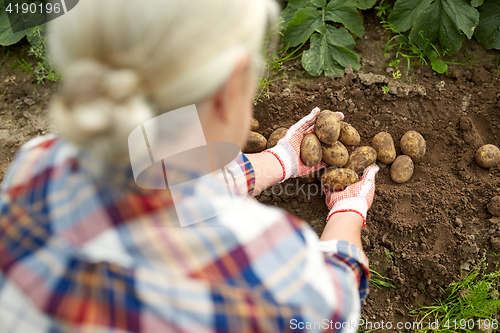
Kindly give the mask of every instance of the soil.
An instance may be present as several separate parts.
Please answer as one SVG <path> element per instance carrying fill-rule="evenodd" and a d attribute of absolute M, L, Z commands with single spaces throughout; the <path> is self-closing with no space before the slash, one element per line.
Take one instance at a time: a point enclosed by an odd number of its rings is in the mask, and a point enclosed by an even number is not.
<path fill-rule="evenodd" d="M 460 274 L 473 268 L 484 254 L 500 253 L 500 220 L 489 213 L 487 206 L 491 199 L 500 193 L 500 166 L 484 170 L 474 162 L 475 151 L 483 144 L 500 145 L 500 76 L 496 65 L 499 52 L 486 50 L 473 40 L 465 42 L 461 51 L 448 60 L 467 64 L 462 66 L 450 65 L 449 76 L 437 74 L 427 67 L 413 69 L 408 75 L 391 83 L 391 92 L 384 94 L 382 90 L 383 83 L 375 83 L 369 86 L 362 84 L 356 72 L 334 78 L 313 78 L 304 73 L 298 60 L 283 64 L 285 76 L 269 85 L 268 98 L 262 98 L 255 108 L 255 117 L 260 123 L 260 133 L 267 137 L 278 127 L 289 127 L 316 107 L 343 112 L 346 120 L 360 132 L 362 145 L 370 145 L 372 138 L 381 131 L 389 132 L 394 137 L 397 153 L 401 154 L 399 140 L 407 130 L 416 130 L 422 134 L 427 144 L 427 153 L 421 162 L 415 165 L 414 174 L 408 182 L 400 184 L 393 183 L 389 175 L 390 166 L 382 165 L 377 177 L 376 195 L 362 234 L 362 241 L 372 269 L 389 278 L 396 288 L 372 288 L 362 314 L 366 319 L 376 321 L 414 321 L 408 314 L 408 309 L 420 304 L 428 305 L 442 295 L 441 288 L 460 278 Z M 36 84 L 33 74 L 20 71 L 16 63 L 21 56 L 34 64 L 36 60 L 26 56 L 25 47 L 9 47 L 12 53 L 0 59 L 0 181 L 19 147 L 33 136 L 51 132 L 47 112 L 49 100 L 58 87 L 55 83 Z M 269 189 L 257 198 L 261 202 L 283 208 L 308 222 L 320 234 L 323 229 L 328 211 L 318 184 L 303 184 L 292 178 L 280 186 Z M 356 48 L 361 57 L 362 71 L 392 78 L 388 64 L 393 57 L 384 57 L 382 52 L 387 40 L 386 34 L 377 22 L 374 12 L 368 11 L 365 16 L 365 37 L 356 40 Z M 488 256 L 489 263 L 499 263 L 499 257 Z"/>

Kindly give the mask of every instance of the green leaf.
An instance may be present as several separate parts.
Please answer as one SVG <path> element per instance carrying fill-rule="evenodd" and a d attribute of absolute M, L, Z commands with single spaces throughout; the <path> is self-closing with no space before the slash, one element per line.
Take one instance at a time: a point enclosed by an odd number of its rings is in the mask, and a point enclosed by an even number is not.
<path fill-rule="evenodd" d="M 395 4 L 393 9 L 389 16 L 389 22 L 393 24 L 398 31 L 403 32 L 411 28 L 413 25 L 418 15 L 429 6 L 432 0 L 398 0 Z"/>
<path fill-rule="evenodd" d="M 438 73 L 442 74 L 446 73 L 447 69 L 448 68 L 447 63 L 442 60 L 438 59 L 431 59 L 431 63 L 432 69 Z"/>
<path fill-rule="evenodd" d="M 479 22 L 479 14 L 477 10 L 471 6 L 469 0 L 436 0 L 427 6 L 417 17 L 411 30 L 409 37 L 409 42 L 418 45 L 421 49 L 425 49 L 428 42 L 433 43 L 439 41 L 441 47 L 446 53 L 453 53 L 458 52 L 465 37 L 471 38 L 475 28 Z M 422 36 L 419 32 L 422 31 Z"/>
<path fill-rule="evenodd" d="M 281 12 L 281 16 L 284 20 L 284 26 L 285 30 L 288 25 L 293 19 L 298 9 L 304 8 L 310 5 L 311 1 L 309 0 L 290 0 L 287 5 L 285 9 Z"/>
<path fill-rule="evenodd" d="M 483 4 L 483 0 L 471 0 L 470 2 L 473 7 L 477 7 L 482 5 Z"/>
<path fill-rule="evenodd" d="M 46 19 L 46 15 L 38 10 L 33 13 L 29 10 L 25 13 L 20 10 L 18 14 L 15 9 L 9 14 L 10 18 L 11 26 L 12 30 L 16 32 L 20 32 L 26 30 L 45 23 Z M 31 9 L 31 4 L 34 4 L 36 9 L 42 2 L 39 0 L 24 0 L 22 3 L 29 5 Z M 8 3 L 5 0 L 4 3 Z M 10 1 L 11 3 L 16 1 Z M 27 33 L 27 31 L 24 32 Z"/>
<path fill-rule="evenodd" d="M 479 8 L 480 16 L 480 21 L 478 26 L 475 30 L 474 34 L 478 42 L 482 44 L 485 47 L 489 49 L 495 48 L 496 49 L 500 49 L 500 3 L 496 0 L 486 0 L 483 5 Z"/>
<path fill-rule="evenodd" d="M 341 23 L 348 29 L 352 32 L 359 37 L 363 36 L 364 30 L 363 22 L 356 7 L 356 2 L 349 0 L 331 0 L 326 7 L 325 20 L 334 22 Z"/>
<path fill-rule="evenodd" d="M 371 8 L 375 5 L 376 1 L 377 0 L 355 0 L 356 6 L 358 8 L 362 10 L 366 10 Z"/>
<path fill-rule="evenodd" d="M 311 5 L 312 5 L 318 8 L 322 8 L 322 9 L 326 6 L 327 0 L 311 0 Z"/>
<path fill-rule="evenodd" d="M 302 63 L 307 72 L 313 76 L 319 76 L 323 74 L 327 76 L 344 75 L 344 69 L 350 64 L 355 71 L 360 69 L 359 57 L 354 51 L 354 41 L 352 37 L 345 28 L 336 28 L 330 25 L 326 26 L 322 25 L 318 30 L 319 33 L 315 33 L 311 38 L 311 45 L 310 49 L 304 52 L 302 59 Z"/>
<path fill-rule="evenodd" d="M 322 17 L 323 15 L 322 11 L 318 10 L 314 8 L 302 8 L 298 9 L 292 21 L 288 25 L 284 33 L 283 42 L 291 47 L 294 47 L 300 45 L 309 39 L 312 33 L 319 27 L 324 24 Z"/>
<path fill-rule="evenodd" d="M 11 45 L 16 43 L 22 39 L 26 34 L 26 32 L 21 32 L 13 33 L 11 28 L 10 23 L 3 1 L 0 1 L 0 45 L 5 46 Z"/>

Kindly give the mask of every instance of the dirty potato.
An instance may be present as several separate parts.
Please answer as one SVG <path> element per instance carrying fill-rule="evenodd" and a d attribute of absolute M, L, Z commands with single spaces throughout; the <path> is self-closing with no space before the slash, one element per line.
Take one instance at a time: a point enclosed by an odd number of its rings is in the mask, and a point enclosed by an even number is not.
<path fill-rule="evenodd" d="M 340 141 L 337 141 L 332 144 L 322 144 L 323 161 L 332 166 L 343 167 L 347 162 L 349 157 L 348 152 L 346 148 Z"/>
<path fill-rule="evenodd" d="M 259 123 L 256 119 L 252 119 L 251 124 L 251 131 L 255 131 L 254 132 L 258 130 L 259 128 Z"/>
<path fill-rule="evenodd" d="M 301 151 L 300 153 L 302 162 L 308 166 L 312 167 L 318 165 L 322 159 L 322 152 L 321 143 L 316 135 L 311 133 L 305 136 L 302 141 L 301 146 Z"/>
<path fill-rule="evenodd" d="M 338 115 L 334 112 L 327 110 L 323 110 L 325 111 L 320 112 L 316 120 L 315 125 L 315 133 L 321 142 L 328 144 L 333 144 L 338 138 L 340 134 L 340 121 Z"/>
<path fill-rule="evenodd" d="M 321 177 L 322 182 L 325 187 L 332 191 L 339 191 L 344 190 L 348 186 L 358 181 L 358 175 L 354 171 L 350 169 L 338 168 L 329 168 Z"/>
<path fill-rule="evenodd" d="M 479 148 L 476 153 L 475 158 L 477 164 L 484 168 L 489 168 L 500 164 L 500 152 L 499 148 L 491 144 L 487 144 Z"/>
<path fill-rule="evenodd" d="M 396 152 L 394 144 L 392 137 L 389 133 L 385 132 L 380 132 L 373 138 L 372 142 L 372 146 L 377 153 L 377 157 L 380 162 L 385 164 L 389 164 L 393 162 L 396 158 Z"/>
<path fill-rule="evenodd" d="M 410 179 L 413 174 L 414 169 L 414 165 L 412 160 L 409 156 L 403 155 L 399 155 L 395 160 L 392 165 L 390 169 L 390 175 L 392 180 L 396 183 L 405 183 Z"/>
<path fill-rule="evenodd" d="M 364 172 L 365 169 L 376 162 L 377 156 L 375 149 L 369 146 L 363 146 L 361 147 L 355 148 L 349 157 L 347 164 L 343 167 L 354 170 L 357 174 L 358 173 Z"/>
<path fill-rule="evenodd" d="M 425 155 L 426 151 L 426 143 L 424 139 L 421 134 L 415 131 L 411 130 L 406 132 L 402 138 L 400 144 L 402 153 L 408 156 L 412 159 L 414 163 L 419 163 Z"/>
<path fill-rule="evenodd" d="M 340 134 L 338 140 L 339 141 L 345 145 L 350 146 L 356 146 L 360 144 L 360 136 L 358 132 L 354 127 L 349 124 L 344 122 L 340 122 L 341 126 Z"/>
<path fill-rule="evenodd" d="M 251 131 L 248 138 L 245 146 L 243 149 L 243 153 L 257 153 L 262 151 L 266 148 L 267 144 L 267 141 L 265 137 L 258 133 Z"/>
<path fill-rule="evenodd" d="M 287 129 L 285 128 L 279 128 L 273 132 L 269 137 L 267 144 L 267 149 L 271 148 L 277 145 L 278 141 L 286 135 Z"/>

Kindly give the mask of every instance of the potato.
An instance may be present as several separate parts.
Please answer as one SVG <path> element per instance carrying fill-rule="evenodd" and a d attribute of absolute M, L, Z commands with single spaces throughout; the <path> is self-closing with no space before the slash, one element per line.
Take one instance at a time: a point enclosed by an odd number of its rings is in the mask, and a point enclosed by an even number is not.
<path fill-rule="evenodd" d="M 245 146 L 243 149 L 243 153 L 257 153 L 262 151 L 266 148 L 267 144 L 267 139 L 266 141 L 265 137 L 258 133 L 251 131 L 248 138 Z"/>
<path fill-rule="evenodd" d="M 321 162 L 322 158 L 322 152 L 321 143 L 316 135 L 311 133 L 306 135 L 303 139 L 301 145 L 301 149 L 300 153 L 302 162 L 308 166 L 312 167 L 317 165 Z"/>
<path fill-rule="evenodd" d="M 315 133 L 320 141 L 327 144 L 333 144 L 338 138 L 340 134 L 340 122 L 339 118 L 336 113 L 328 110 L 323 110 L 325 111 L 320 112 L 316 120 L 315 125 Z"/>
<path fill-rule="evenodd" d="M 321 178 L 322 182 L 325 187 L 332 191 L 339 191 L 344 190 L 348 186 L 358 181 L 358 175 L 354 171 L 350 169 L 338 168 L 328 168 Z"/>
<path fill-rule="evenodd" d="M 347 164 L 343 167 L 346 168 L 351 169 L 358 173 L 364 172 L 365 169 L 376 162 L 377 156 L 375 149 L 369 146 L 365 146 L 361 147 L 355 148 L 349 157 Z"/>
<path fill-rule="evenodd" d="M 267 144 L 267 147 L 268 149 L 273 147 L 276 146 L 279 140 L 284 137 L 287 131 L 287 129 L 285 128 L 279 128 L 273 132 L 269 137 Z"/>
<path fill-rule="evenodd" d="M 406 132 L 402 138 L 400 143 L 403 154 L 408 156 L 412 159 L 414 163 L 419 163 L 425 155 L 426 151 L 426 143 L 424 139 L 421 134 L 415 131 L 411 130 Z"/>
<path fill-rule="evenodd" d="M 340 134 L 338 140 L 339 141 L 345 145 L 350 146 L 356 146 L 360 144 L 360 136 L 358 132 L 354 127 L 349 124 L 344 122 L 340 122 L 341 127 Z"/>
<path fill-rule="evenodd" d="M 499 148 L 491 144 L 487 144 L 479 148 L 476 153 L 475 158 L 477 164 L 484 168 L 489 168 L 500 164 L 500 152 Z"/>
<path fill-rule="evenodd" d="M 298 177 L 299 181 L 300 181 L 303 183 L 307 184 L 316 182 L 320 180 L 321 172 L 323 170 L 319 170 L 317 171 L 316 171 L 307 175 L 302 176 Z"/>
<path fill-rule="evenodd" d="M 259 123 L 256 119 L 252 119 L 251 124 L 251 131 L 255 131 L 254 132 L 258 130 L 259 128 Z"/>
<path fill-rule="evenodd" d="M 389 133 L 385 132 L 380 132 L 373 138 L 372 142 L 372 146 L 377 153 L 377 157 L 380 162 L 385 164 L 389 164 L 393 162 L 396 158 L 396 152 L 394 144 L 392 137 Z"/>
<path fill-rule="evenodd" d="M 347 162 L 349 157 L 348 152 L 346 148 L 340 141 L 336 141 L 335 143 L 331 144 L 322 144 L 323 161 L 330 165 L 338 167 L 343 167 Z"/>
<path fill-rule="evenodd" d="M 395 160 L 391 166 L 390 171 L 390 175 L 392 180 L 397 183 L 405 183 L 410 179 L 413 174 L 414 169 L 414 165 L 412 160 L 409 156 L 403 155 L 399 155 Z"/>

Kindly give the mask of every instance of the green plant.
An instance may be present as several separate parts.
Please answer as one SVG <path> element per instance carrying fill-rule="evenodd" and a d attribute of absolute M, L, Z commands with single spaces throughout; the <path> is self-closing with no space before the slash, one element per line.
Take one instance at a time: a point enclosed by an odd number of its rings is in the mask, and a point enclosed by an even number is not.
<path fill-rule="evenodd" d="M 498 0 L 397 0 L 392 11 L 389 16 L 389 22 L 394 25 L 397 30 L 401 32 L 409 31 L 409 42 L 423 49 L 426 40 L 435 43 L 439 42 L 441 48 L 445 54 L 457 53 L 466 37 L 470 40 L 474 35 L 478 42 L 487 48 L 493 48 L 500 49 L 500 8 Z M 424 40 L 419 36 L 422 32 Z"/>
<path fill-rule="evenodd" d="M 296 59 L 302 55 L 302 52 L 296 53 L 302 48 L 303 44 L 299 46 L 289 53 L 289 48 L 285 47 L 274 52 L 268 57 L 272 37 L 276 34 L 282 34 L 284 20 L 282 17 L 276 25 L 271 28 L 264 41 L 263 54 L 265 61 L 265 69 L 263 75 L 259 77 L 257 93 L 253 101 L 255 106 L 258 102 L 262 102 L 262 98 L 269 98 L 269 85 L 273 82 L 283 79 L 283 75 L 277 78 L 271 79 L 272 75 L 283 71 L 283 63 Z"/>
<path fill-rule="evenodd" d="M 372 276 L 370 279 L 370 283 L 380 289 L 383 287 L 396 289 L 396 287 L 390 283 L 385 281 L 387 280 L 392 281 L 392 279 L 383 276 L 379 273 L 374 270 L 370 269 L 369 269 Z"/>
<path fill-rule="evenodd" d="M 466 276 L 462 274 L 460 280 L 450 284 L 444 292 L 446 296 L 443 300 L 437 300 L 430 306 L 420 306 L 416 309 L 410 311 L 411 316 L 419 318 L 425 328 L 418 332 L 425 332 L 429 331 L 436 332 L 475 332 L 477 328 L 484 330 L 493 328 L 493 332 L 497 332 L 500 327 L 500 301 L 499 297 L 500 287 L 500 271 L 496 265 L 494 272 L 486 273 L 487 267 L 486 256 L 484 256 L 479 265 Z M 425 327 L 429 321 L 436 323 L 435 327 Z"/>
<path fill-rule="evenodd" d="M 484 4 L 482 0 L 473 0 L 473 2 L 480 5 L 479 10 L 480 15 L 479 24 L 474 31 L 474 35 L 478 42 L 484 46 L 489 49 L 493 48 L 500 49 L 500 7 L 497 0 L 484 0 Z"/>
<path fill-rule="evenodd" d="M 371 8 L 375 4 L 375 0 L 357 0 L 353 1 L 341 0 L 289 0 L 281 15 L 284 21 L 283 43 L 288 47 L 296 47 L 310 40 L 310 48 L 302 54 L 302 64 L 305 70 L 313 76 L 319 76 L 323 74 L 327 76 L 344 75 L 344 69 L 350 64 L 355 71 L 360 69 L 359 57 L 354 51 L 354 40 L 349 31 L 360 38 L 364 33 L 363 22 L 358 10 Z"/>
<path fill-rule="evenodd" d="M 398 31 L 403 32 L 409 30 L 409 43 L 417 46 L 423 50 L 427 41 L 431 43 L 439 42 L 441 47 L 445 53 L 449 54 L 457 52 L 461 47 L 463 41 L 466 37 L 470 39 L 479 23 L 479 11 L 467 0 L 397 0 L 389 17 L 389 21 Z"/>
<path fill-rule="evenodd" d="M 57 81 L 60 77 L 59 73 L 55 68 L 47 55 L 47 43 L 46 38 L 41 27 L 36 27 L 32 29 L 33 35 L 37 37 L 38 43 L 30 47 L 28 54 L 34 56 L 40 60 L 35 67 L 33 71 L 34 71 L 38 84 L 43 83 L 44 80 Z"/>
<path fill-rule="evenodd" d="M 37 43 L 37 37 L 33 35 L 31 27 L 43 24 L 45 20 L 45 13 L 23 15 L 21 11 L 19 14 L 13 14 L 13 25 L 11 28 L 11 22 L 9 19 L 7 11 L 4 2 L 0 0 L 0 45 L 5 46 L 16 44 L 18 42 L 24 37 L 26 36 L 28 40 L 32 45 Z M 26 0 L 25 3 L 32 2 L 36 1 L 30 0 Z"/>
<path fill-rule="evenodd" d="M 395 67 L 397 70 L 400 59 L 405 59 L 407 64 L 406 73 L 408 75 L 412 66 L 412 60 L 416 60 L 422 65 L 427 65 L 429 60 L 432 69 L 441 74 L 447 73 L 448 64 L 457 64 L 459 63 L 447 62 L 439 59 L 440 53 L 437 48 L 437 47 L 424 37 L 423 32 L 420 32 L 420 36 L 423 41 L 425 41 L 422 48 L 412 43 L 407 35 L 398 31 L 394 25 L 388 22 L 383 21 L 381 25 L 390 33 L 394 35 L 389 38 L 384 50 L 384 55 L 388 55 L 388 51 L 395 49 L 396 51 L 396 59 L 392 61 L 389 65 Z"/>
<path fill-rule="evenodd" d="M 393 77 L 390 81 L 388 85 L 384 85 L 382 88 L 383 93 L 385 94 L 389 92 L 390 90 L 389 85 L 395 80 L 400 79 L 402 75 L 399 69 L 392 73 Z M 392 255 L 394 255 L 393 252 Z"/>
<path fill-rule="evenodd" d="M 391 3 L 388 2 L 388 0 L 381 0 L 379 4 L 378 5 L 374 7 L 377 11 L 377 17 L 378 17 L 383 20 L 386 20 L 387 15 L 389 15 L 392 9 L 392 7 Z"/>
<path fill-rule="evenodd" d="M 13 70 L 17 70 L 24 71 L 29 74 L 32 74 L 33 72 L 31 65 L 23 58 L 22 59 L 22 56 L 20 60 L 17 60 L 17 62 L 13 64 L 12 69 Z"/>
<path fill-rule="evenodd" d="M 499 61 L 500 57 L 500 54 L 499 54 L 496 59 L 496 63 L 497 75 L 496 74 L 497 78 L 500 74 L 500 65 Z"/>

